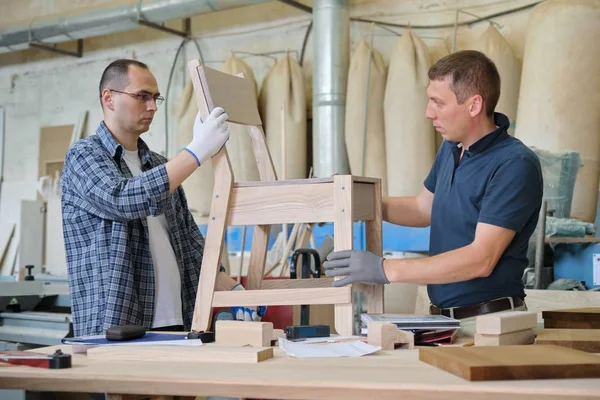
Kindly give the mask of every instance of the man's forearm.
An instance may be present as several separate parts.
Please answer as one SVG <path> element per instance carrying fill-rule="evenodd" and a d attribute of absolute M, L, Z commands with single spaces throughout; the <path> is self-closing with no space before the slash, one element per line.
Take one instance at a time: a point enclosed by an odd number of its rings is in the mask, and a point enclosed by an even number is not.
<path fill-rule="evenodd" d="M 382 206 L 382 214 L 383 220 L 398 225 L 416 227 L 425 227 L 430 225 L 430 217 L 423 212 L 420 208 L 416 196 L 411 196 L 407 197 L 388 197 L 383 199 Z"/>
<path fill-rule="evenodd" d="M 391 282 L 405 282 L 425 284 L 439 284 L 459 282 L 489 275 L 493 269 L 495 262 L 492 258 L 476 249 L 472 244 L 461 248 L 431 257 L 406 259 L 388 259 L 384 260 L 383 266 L 386 277 Z"/>
<path fill-rule="evenodd" d="M 178 188 L 186 178 L 187 179 L 198 167 L 196 159 L 186 151 L 182 151 L 182 152 L 165 164 L 169 182 L 169 191 L 172 192 Z"/>

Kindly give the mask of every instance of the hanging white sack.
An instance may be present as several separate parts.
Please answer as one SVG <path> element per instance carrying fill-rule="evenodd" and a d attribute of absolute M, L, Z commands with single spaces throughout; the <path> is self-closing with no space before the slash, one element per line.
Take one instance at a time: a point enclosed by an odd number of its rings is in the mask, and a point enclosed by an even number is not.
<path fill-rule="evenodd" d="M 595 219 L 600 172 L 600 0 L 548 0 L 532 9 L 526 38 L 522 79 L 517 117 L 516 136 L 528 145 L 555 152 L 570 150 L 579 152 L 583 165 L 577 175 L 571 212 L 572 217 L 592 223 Z"/>
<path fill-rule="evenodd" d="M 185 192 L 189 208 L 196 220 L 199 224 L 198 216 L 209 216 L 214 182 L 213 169 L 210 159 L 204 163 L 189 177 L 183 182 L 182 186 Z M 182 149 L 191 142 L 193 134 L 193 125 L 198 109 L 192 82 L 188 80 L 182 94 L 180 109 L 178 118 L 177 141 L 177 145 L 178 149 Z"/>
<path fill-rule="evenodd" d="M 269 150 L 279 179 L 295 179 L 307 177 L 307 138 L 306 103 L 304 77 L 301 66 L 288 54 L 277 62 L 269 71 L 262 84 L 259 96 L 259 107 Z M 284 109 L 284 124 L 282 124 L 282 109 Z M 285 158 L 285 168 L 281 161 Z M 282 151 L 285 146 L 285 156 Z"/>
<path fill-rule="evenodd" d="M 447 43 L 447 39 L 443 39 L 445 40 L 440 40 L 440 43 L 436 44 L 434 48 L 433 46 L 430 51 L 431 65 L 433 65 L 442 58 L 450 54 L 450 52 Z"/>
<path fill-rule="evenodd" d="M 514 134 L 514 129 L 517 110 L 521 72 L 521 65 L 512 47 L 501 33 L 491 23 L 486 31 L 475 41 L 466 45 L 468 49 L 476 50 L 481 52 L 488 56 L 495 64 L 501 77 L 501 94 L 496 109 L 496 111 L 507 115 L 511 123 L 510 134 Z"/>
<path fill-rule="evenodd" d="M 435 65 L 440 59 L 450 54 L 450 52 L 447 43 L 447 38 L 442 40 L 434 47 L 430 51 L 431 65 Z M 435 138 L 436 151 L 442 144 L 444 139 L 440 133 L 434 132 Z"/>
<path fill-rule="evenodd" d="M 425 118 L 427 102 L 428 71 L 430 67 L 430 58 L 427 46 L 415 35 L 411 31 L 407 31 L 397 42 L 390 58 L 384 103 L 385 136 L 388 189 L 388 196 L 398 196 L 417 195 L 422 189 L 424 180 L 431 168 L 436 153 L 435 142 L 435 135 L 432 122 Z"/>
<path fill-rule="evenodd" d="M 385 153 L 385 135 L 383 111 L 383 105 L 386 77 L 386 68 L 382 54 L 376 49 L 371 50 L 366 41 L 362 41 L 358 46 L 351 60 L 349 69 L 345 121 L 345 141 L 352 175 L 374 177 L 382 179 L 382 195 L 387 196 L 387 187 Z M 368 103 L 367 108 L 364 107 L 368 96 Z M 369 82 L 366 80 L 369 73 Z"/>
<path fill-rule="evenodd" d="M 228 126 L 230 133 L 230 138 L 226 145 L 234 175 L 235 182 L 260 180 L 257 166 L 252 147 L 250 136 L 246 126 L 229 122 Z M 220 71 L 234 75 L 242 73 L 244 78 L 252 80 L 255 84 L 255 96 L 257 91 L 255 78 L 252 70 L 250 66 L 236 57 L 232 56 L 220 67 Z"/>

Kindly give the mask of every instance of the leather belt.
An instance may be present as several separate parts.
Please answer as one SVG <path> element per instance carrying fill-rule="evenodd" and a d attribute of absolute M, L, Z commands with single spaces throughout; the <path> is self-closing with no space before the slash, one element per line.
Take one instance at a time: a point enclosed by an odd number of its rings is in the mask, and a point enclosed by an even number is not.
<path fill-rule="evenodd" d="M 430 305 L 430 314 L 435 315 L 443 315 L 448 317 L 452 317 L 456 319 L 463 319 L 477 316 L 492 313 L 509 310 L 522 306 L 524 303 L 524 297 L 506 297 L 494 300 L 488 302 L 465 306 L 448 308 L 440 308 L 434 305 Z M 510 298 L 512 298 L 512 305 L 510 299 Z"/>

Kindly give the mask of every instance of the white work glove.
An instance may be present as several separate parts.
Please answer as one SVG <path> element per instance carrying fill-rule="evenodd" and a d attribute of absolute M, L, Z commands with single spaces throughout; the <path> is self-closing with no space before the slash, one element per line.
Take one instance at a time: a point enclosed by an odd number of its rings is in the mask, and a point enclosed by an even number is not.
<path fill-rule="evenodd" d="M 226 121 L 229 115 L 220 107 L 215 107 L 207 119 L 203 123 L 198 112 L 193 127 L 193 137 L 191 143 L 184 149 L 194 156 L 198 165 L 199 166 L 216 154 L 226 143 L 230 135 Z"/>
<path fill-rule="evenodd" d="M 257 307 L 249 306 L 236 306 L 231 308 L 231 312 L 235 315 L 235 319 L 239 321 L 251 321 L 260 322 L 262 317 L 266 312 L 268 306 L 261 306 Z M 233 287 L 232 290 L 245 290 L 245 288 L 239 283 Z"/>

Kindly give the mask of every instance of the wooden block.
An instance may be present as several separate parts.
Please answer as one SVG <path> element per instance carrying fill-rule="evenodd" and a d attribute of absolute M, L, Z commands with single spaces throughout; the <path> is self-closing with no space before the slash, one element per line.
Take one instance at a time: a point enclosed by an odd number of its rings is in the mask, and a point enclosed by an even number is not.
<path fill-rule="evenodd" d="M 579 308 L 544 311 L 542 313 L 545 328 L 562 328 L 585 329 L 600 329 L 600 307 L 588 307 L 586 308 Z"/>
<path fill-rule="evenodd" d="M 600 353 L 600 329 L 540 329 L 535 342 L 537 344 L 551 344 L 575 349 L 592 353 Z"/>
<path fill-rule="evenodd" d="M 577 350 L 551 345 L 526 345 L 526 346 L 472 347 L 451 347 L 419 348 L 419 360 L 463 378 L 472 381 L 500 380 L 541 379 L 579 378 L 600 378 L 600 357 Z"/>
<path fill-rule="evenodd" d="M 398 348 L 407 349 L 414 349 L 414 335 L 410 332 L 399 330 L 396 325 L 382 322 L 369 322 L 367 327 L 368 331 L 367 336 L 368 343 L 375 346 L 381 346 L 383 350 L 393 350 Z"/>
<path fill-rule="evenodd" d="M 215 343 L 229 345 L 238 345 L 242 346 L 249 345 L 255 347 L 269 347 L 273 338 L 273 324 L 269 322 L 235 321 L 224 321 L 222 320 L 215 323 Z"/>
<path fill-rule="evenodd" d="M 496 335 L 519 331 L 537 327 L 537 315 L 535 312 L 521 311 L 510 311 L 508 312 L 497 313 L 478 316 L 476 319 L 476 332 L 480 334 L 492 335 Z"/>
<path fill-rule="evenodd" d="M 199 66 L 197 70 L 205 90 L 206 100 L 210 113 L 216 107 L 221 107 L 226 111 L 229 116 L 228 121 L 244 125 L 249 125 L 258 126 L 262 124 L 258 110 L 257 101 L 254 84 L 252 80 L 239 77 L 218 71 L 205 66 Z"/>
<path fill-rule="evenodd" d="M 115 361 L 126 361 L 196 363 L 257 363 L 273 357 L 273 348 L 269 347 L 264 348 L 252 347 L 237 347 L 210 344 L 195 347 L 187 346 L 168 346 L 164 345 L 150 346 L 101 346 L 90 349 L 87 352 L 88 359 L 92 359 L 106 361 L 110 362 Z"/>
<path fill-rule="evenodd" d="M 515 345 L 521 345 L 534 344 L 536 336 L 533 329 L 526 329 L 526 330 L 511 332 L 498 335 L 491 335 L 475 333 L 474 338 L 475 346 L 492 346 Z"/>

